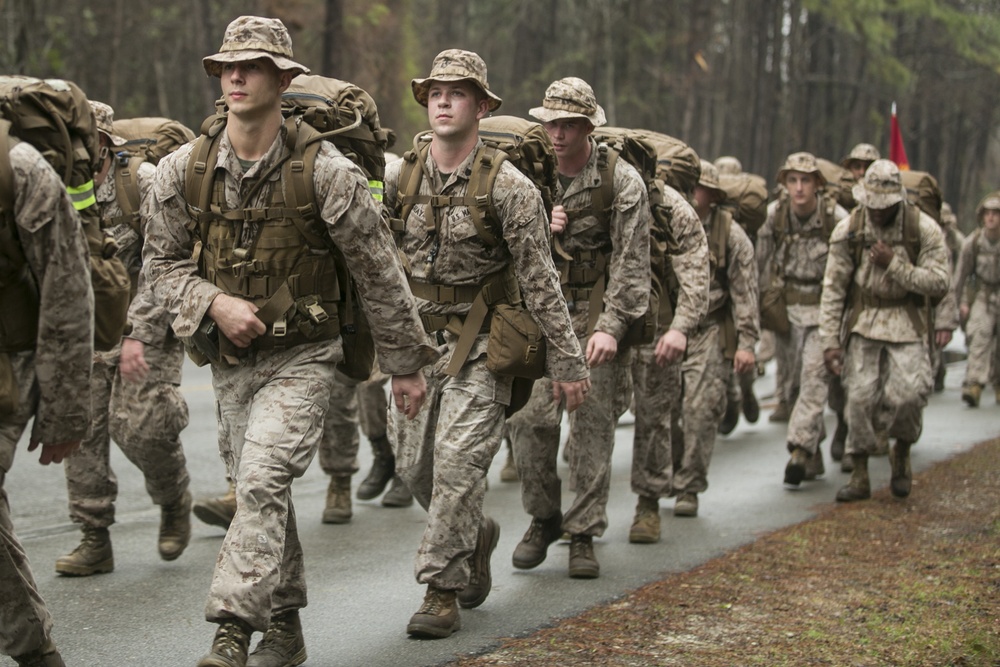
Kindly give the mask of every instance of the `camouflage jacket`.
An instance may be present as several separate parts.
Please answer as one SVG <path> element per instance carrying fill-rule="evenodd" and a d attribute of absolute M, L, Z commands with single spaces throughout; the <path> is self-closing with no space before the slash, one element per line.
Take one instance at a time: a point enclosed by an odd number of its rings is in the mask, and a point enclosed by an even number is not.
<path fill-rule="evenodd" d="M 708 311 L 710 274 L 709 267 L 708 248 L 703 226 L 696 212 L 680 193 L 670 186 L 664 186 L 665 202 L 672 210 L 670 228 L 677 247 L 673 250 L 668 250 L 668 257 L 679 285 L 676 305 L 672 322 L 663 323 L 658 334 L 662 335 L 668 329 L 675 329 L 689 336 L 696 330 Z"/>
<path fill-rule="evenodd" d="M 739 350 L 753 351 L 760 336 L 759 317 L 758 278 L 753 245 L 746 233 L 739 224 L 732 222 L 726 244 L 725 274 L 727 284 L 723 284 L 716 275 L 712 275 L 709 290 L 708 312 L 712 313 L 729 303 L 731 316 L 735 325 L 737 337 L 736 343 Z M 712 212 L 703 222 L 706 235 L 710 237 L 714 225 L 722 223 L 721 216 L 729 214 L 714 208 Z"/>
<path fill-rule="evenodd" d="M 970 292 L 964 288 L 970 277 L 975 276 L 976 294 L 982 293 L 987 300 L 995 305 L 1000 305 L 1000 240 L 991 242 L 980 229 L 968 236 L 963 243 L 954 277 L 952 293 L 963 305 L 970 306 Z"/>

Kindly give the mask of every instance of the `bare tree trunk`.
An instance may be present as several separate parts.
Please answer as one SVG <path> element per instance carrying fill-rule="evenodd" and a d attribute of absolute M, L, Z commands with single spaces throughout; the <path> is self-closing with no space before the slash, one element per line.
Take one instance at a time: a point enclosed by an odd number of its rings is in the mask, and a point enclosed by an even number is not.
<path fill-rule="evenodd" d="M 326 19 L 323 30 L 322 50 L 320 66 L 320 71 L 324 73 L 342 72 L 346 70 L 344 43 L 344 21 L 343 0 L 325 0 Z"/>

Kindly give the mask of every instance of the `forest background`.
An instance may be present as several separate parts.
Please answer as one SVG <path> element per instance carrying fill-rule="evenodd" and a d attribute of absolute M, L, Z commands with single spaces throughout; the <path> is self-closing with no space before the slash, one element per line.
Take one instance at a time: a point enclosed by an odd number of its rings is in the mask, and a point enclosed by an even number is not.
<path fill-rule="evenodd" d="M 378 103 L 383 125 L 397 131 L 396 153 L 405 151 L 414 133 L 426 128 L 426 115 L 410 94 L 410 78 L 426 76 L 435 53 L 453 47 L 477 50 L 488 63 L 490 87 L 505 99 L 500 113 L 526 116 L 553 80 L 572 74 L 592 83 L 612 125 L 659 130 L 687 141 L 706 160 L 726 154 L 738 157 L 746 168 L 771 180 L 787 154 L 802 149 L 838 162 L 858 141 L 873 143 L 888 157 L 890 107 L 895 100 L 911 168 L 934 173 L 966 232 L 974 226 L 974 207 L 985 193 L 1000 187 L 1000 2 L 996 0 L 381 0 L 0 0 L 0 72 L 71 79 L 92 98 L 110 103 L 120 118 L 159 114 L 179 119 L 196 131 L 219 95 L 218 81 L 205 76 L 200 59 L 218 50 L 227 23 L 241 13 L 280 17 L 291 30 L 296 58 L 318 74 L 350 80 L 368 90 Z"/>

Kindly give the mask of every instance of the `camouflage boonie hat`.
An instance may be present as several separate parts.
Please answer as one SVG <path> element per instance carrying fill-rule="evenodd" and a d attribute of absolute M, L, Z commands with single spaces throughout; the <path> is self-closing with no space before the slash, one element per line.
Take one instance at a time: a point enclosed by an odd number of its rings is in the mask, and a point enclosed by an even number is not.
<path fill-rule="evenodd" d="M 701 169 L 699 178 L 697 185 L 714 191 L 723 200 L 727 195 L 726 191 L 721 187 L 719 172 L 715 165 L 711 162 L 702 159 L 700 162 Z"/>
<path fill-rule="evenodd" d="M 788 173 L 793 171 L 810 174 L 814 174 L 817 178 L 821 187 L 826 184 L 826 180 L 819 166 L 817 159 L 813 154 L 806 152 L 799 152 L 788 155 L 784 164 L 779 170 L 777 176 L 778 183 L 783 184 Z"/>
<path fill-rule="evenodd" d="M 1000 191 L 999 191 L 988 194 L 979 204 L 976 211 L 977 220 L 981 223 L 986 210 L 1000 210 Z"/>
<path fill-rule="evenodd" d="M 869 164 L 881 158 L 881 154 L 875 146 L 867 143 L 860 143 L 853 147 L 848 155 L 841 160 L 841 166 L 848 168 L 850 163 L 854 161 L 865 162 Z"/>
<path fill-rule="evenodd" d="M 853 186 L 852 193 L 859 205 L 874 209 L 886 209 L 906 199 L 906 190 L 903 184 L 898 166 L 892 160 L 880 159 L 872 163 L 859 183 Z"/>
<path fill-rule="evenodd" d="M 127 143 L 126 139 L 114 133 L 113 123 L 114 119 L 114 113 L 112 107 L 104 103 L 92 100 L 88 100 L 94 114 L 98 131 L 106 135 L 114 146 L 121 146 Z"/>
<path fill-rule="evenodd" d="M 714 165 L 718 171 L 720 175 L 740 175 L 743 171 L 742 164 L 735 156 L 723 156 L 718 158 L 714 161 Z"/>
<path fill-rule="evenodd" d="M 542 106 L 530 109 L 529 114 L 543 122 L 550 122 L 561 119 L 578 118 L 583 118 L 587 120 L 596 128 L 606 124 L 606 116 L 604 110 L 597 102 L 593 88 L 585 81 L 576 77 L 566 77 L 550 84 L 545 93 Z"/>
<path fill-rule="evenodd" d="M 293 55 L 291 38 L 284 24 L 278 19 L 249 16 L 241 16 L 230 23 L 225 33 L 223 43 L 219 53 L 203 58 L 203 65 L 209 76 L 221 77 L 223 64 L 265 58 L 271 60 L 281 71 L 293 71 L 295 75 L 310 73 L 308 68 L 292 60 Z"/>
<path fill-rule="evenodd" d="M 487 78 L 487 68 L 485 63 L 479 55 L 473 52 L 459 49 L 449 49 L 441 52 L 434 59 L 429 77 L 421 79 L 412 79 L 411 84 L 412 93 L 417 102 L 426 107 L 428 102 L 428 92 L 432 82 L 437 81 L 448 82 L 452 81 L 469 80 L 482 90 L 486 94 L 489 104 L 489 110 L 494 111 L 502 105 L 502 99 L 490 90 Z"/>

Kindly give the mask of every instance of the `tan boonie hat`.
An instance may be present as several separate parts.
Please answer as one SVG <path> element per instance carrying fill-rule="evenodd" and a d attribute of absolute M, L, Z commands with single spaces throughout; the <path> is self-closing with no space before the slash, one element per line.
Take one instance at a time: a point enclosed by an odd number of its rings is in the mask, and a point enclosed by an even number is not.
<path fill-rule="evenodd" d="M 726 191 L 721 187 L 719 172 L 714 164 L 705 160 L 700 160 L 701 169 L 699 178 L 697 185 L 714 191 L 718 195 L 720 199 L 724 199 L 727 195 Z"/>
<path fill-rule="evenodd" d="M 881 154 L 875 146 L 867 143 L 860 143 L 853 147 L 848 155 L 841 160 L 841 166 L 848 168 L 851 162 L 856 161 L 870 163 L 881 158 Z"/>
<path fill-rule="evenodd" d="M 429 77 L 421 79 L 412 79 L 411 84 L 412 92 L 417 102 L 426 107 L 428 102 L 428 91 L 433 81 L 447 82 L 452 81 L 469 80 L 482 90 L 487 95 L 490 111 L 494 111 L 502 105 L 502 99 L 490 90 L 487 78 L 487 68 L 485 63 L 479 55 L 473 52 L 459 49 L 449 49 L 441 52 L 434 59 Z"/>
<path fill-rule="evenodd" d="M 859 183 L 853 186 L 852 193 L 859 205 L 874 209 L 883 209 L 888 208 L 906 199 L 906 190 L 903 184 L 898 166 L 892 160 L 880 159 L 872 163 Z"/>
<path fill-rule="evenodd" d="M 88 100 L 89 103 L 94 113 L 98 131 L 106 135 L 114 146 L 121 146 L 127 143 L 126 139 L 114 133 L 113 125 L 114 117 L 114 112 L 111 106 L 98 101 Z"/>
<path fill-rule="evenodd" d="M 826 180 L 819 166 L 817 159 L 813 154 L 806 152 L 799 152 L 788 155 L 784 164 L 779 170 L 777 176 L 777 182 L 783 184 L 788 173 L 793 171 L 816 175 L 821 187 L 826 184 Z"/>
<path fill-rule="evenodd" d="M 714 165 L 718 171 L 720 175 L 740 175 L 743 171 L 742 164 L 735 156 L 723 156 L 718 158 L 714 161 Z"/>
<path fill-rule="evenodd" d="M 293 55 L 291 38 L 284 24 L 278 19 L 249 16 L 241 16 L 230 23 L 225 33 L 223 43 L 219 53 L 203 58 L 203 65 L 208 75 L 219 77 L 224 63 L 238 62 L 264 58 L 271 60 L 281 71 L 292 71 L 296 74 L 308 74 L 310 69 L 292 60 Z"/>
<path fill-rule="evenodd" d="M 1000 210 L 1000 190 L 989 194 L 981 201 L 976 210 L 977 219 L 980 223 L 983 219 L 983 215 L 986 210 Z"/>
<path fill-rule="evenodd" d="M 542 106 L 530 109 L 529 114 L 543 122 L 550 122 L 561 119 L 578 118 L 583 118 L 587 120 L 596 128 L 606 124 L 606 117 L 603 108 L 598 104 L 592 87 L 585 81 L 576 77 L 567 77 L 551 83 L 545 93 Z"/>

